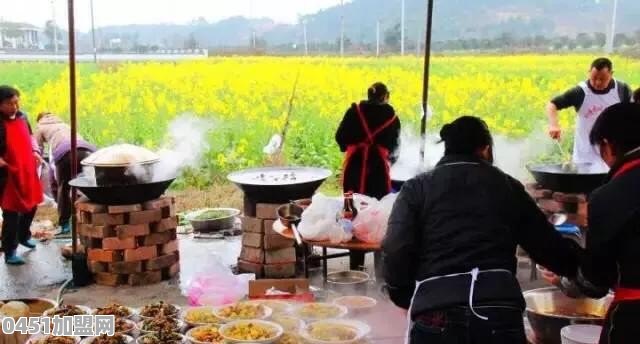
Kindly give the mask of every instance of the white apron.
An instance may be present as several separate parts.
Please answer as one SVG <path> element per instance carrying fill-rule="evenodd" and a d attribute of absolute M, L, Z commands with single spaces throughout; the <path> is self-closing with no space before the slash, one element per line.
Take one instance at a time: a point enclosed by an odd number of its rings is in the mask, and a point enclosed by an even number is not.
<path fill-rule="evenodd" d="M 578 112 L 573 153 L 573 163 L 591 163 L 594 171 L 608 171 L 609 168 L 602 159 L 597 148 L 591 145 L 589 138 L 590 133 L 596 121 L 602 112 L 608 107 L 621 102 L 618 90 L 619 84 L 614 80 L 615 87 L 605 94 L 597 94 L 593 92 L 586 82 L 579 83 L 579 87 L 584 91 L 585 95 L 584 101 Z"/>

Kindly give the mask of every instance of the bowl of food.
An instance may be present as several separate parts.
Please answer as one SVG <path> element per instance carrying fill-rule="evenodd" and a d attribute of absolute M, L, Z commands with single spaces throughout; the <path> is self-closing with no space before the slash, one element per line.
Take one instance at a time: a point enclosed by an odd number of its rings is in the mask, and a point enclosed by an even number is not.
<path fill-rule="evenodd" d="M 193 328 L 187 332 L 185 336 L 191 343 L 196 344 L 208 344 L 210 343 L 219 344 L 224 342 L 224 338 L 220 332 L 220 327 L 216 325 L 206 325 L 204 326 L 200 326 Z"/>
<path fill-rule="evenodd" d="M 138 313 L 140 318 L 144 319 L 153 318 L 159 315 L 163 315 L 174 318 L 178 318 L 180 313 L 180 307 L 160 301 L 158 302 L 146 305 L 140 309 Z"/>
<path fill-rule="evenodd" d="M 295 333 L 291 332 L 286 332 L 274 343 L 277 344 L 305 344 L 304 340 L 301 337 L 301 336 Z"/>
<path fill-rule="evenodd" d="M 159 333 L 154 333 L 143 335 L 145 336 L 138 337 L 136 343 L 139 344 L 182 344 L 186 342 L 185 338 L 182 334 L 176 333 L 167 333 L 161 332 Z"/>
<path fill-rule="evenodd" d="M 137 328 L 137 324 L 133 321 L 129 319 L 120 318 L 116 318 L 115 321 L 115 333 L 132 336 L 134 336 L 138 330 Z"/>
<path fill-rule="evenodd" d="M 208 325 L 212 325 L 219 324 L 222 322 L 214 313 L 214 307 L 203 306 L 205 307 L 200 307 L 190 308 L 184 311 L 183 312 L 183 320 L 188 326 L 193 327 Z"/>
<path fill-rule="evenodd" d="M 59 317 L 82 315 L 89 315 L 93 312 L 89 307 L 77 305 L 62 305 L 57 307 L 46 310 L 43 314 L 44 317 L 48 317 L 61 316 Z"/>
<path fill-rule="evenodd" d="M 285 332 L 298 332 L 302 330 L 306 325 L 304 321 L 298 318 L 293 316 L 283 315 L 274 315 L 271 320 L 276 323 L 282 326 Z"/>
<path fill-rule="evenodd" d="M 237 320 L 262 319 L 266 319 L 272 315 L 272 309 L 266 306 L 252 302 L 241 302 L 239 303 L 231 304 L 215 308 L 213 314 L 224 322 L 229 322 Z"/>
<path fill-rule="evenodd" d="M 240 210 L 231 208 L 207 208 L 187 215 L 187 218 L 191 224 L 195 232 L 206 233 L 219 231 L 233 228 L 235 223 L 236 216 L 240 215 Z"/>
<path fill-rule="evenodd" d="M 359 313 L 367 312 L 376 307 L 377 302 L 374 298 L 363 296 L 346 296 L 340 297 L 334 300 L 333 303 L 339 305 L 346 307 L 350 312 L 354 312 Z"/>
<path fill-rule="evenodd" d="M 330 320 L 324 320 L 315 322 L 307 325 L 300 335 L 310 344 L 350 344 L 355 343 L 361 340 L 371 332 L 371 328 L 365 323 L 359 321 L 349 320 L 334 319 Z"/>
<path fill-rule="evenodd" d="M 159 317 L 146 319 L 142 321 L 138 324 L 138 328 L 140 332 L 144 334 L 161 332 L 176 333 L 181 333 L 184 329 L 184 323 L 181 321 L 170 317 L 162 316 L 157 316 Z"/>
<path fill-rule="evenodd" d="M 96 337 L 92 337 L 86 338 L 80 343 L 85 344 L 133 344 L 134 342 L 133 337 L 116 333 L 114 336 L 109 336 L 105 334 Z"/>
<path fill-rule="evenodd" d="M 347 307 L 340 305 L 328 303 L 307 303 L 299 306 L 293 314 L 304 320 L 312 321 L 319 320 L 331 319 L 340 318 L 344 317 L 348 312 Z"/>
<path fill-rule="evenodd" d="M 115 303 L 113 303 L 103 307 L 99 307 L 93 310 L 92 315 L 112 315 L 116 318 L 132 318 L 136 316 L 136 313 L 134 309 Z"/>
<path fill-rule="evenodd" d="M 288 302 L 280 300 L 255 300 L 251 302 L 265 306 L 271 309 L 273 315 L 281 315 L 290 314 L 294 309 L 293 305 Z"/>
<path fill-rule="evenodd" d="M 44 298 L 26 298 L 24 299 L 13 299 L 0 301 L 0 317 L 4 316 L 17 318 L 22 317 L 39 317 L 46 311 L 57 306 L 56 302 L 52 300 Z"/>
<path fill-rule="evenodd" d="M 28 344 L 76 344 L 82 342 L 80 337 L 65 336 L 43 335 L 36 335 L 29 339 Z"/>
<path fill-rule="evenodd" d="M 275 323 L 261 320 L 239 320 L 223 325 L 220 329 L 221 334 L 227 342 L 234 343 L 245 343 L 268 344 L 276 342 L 284 333 L 283 327 Z"/>

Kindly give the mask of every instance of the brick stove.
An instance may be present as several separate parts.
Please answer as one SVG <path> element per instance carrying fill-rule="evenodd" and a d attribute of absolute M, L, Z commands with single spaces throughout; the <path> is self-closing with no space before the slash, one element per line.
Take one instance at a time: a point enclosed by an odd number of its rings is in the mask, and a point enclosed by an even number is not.
<path fill-rule="evenodd" d="M 174 199 L 170 197 L 163 197 L 140 204 L 110 206 L 93 203 L 86 199 L 81 199 L 76 203 L 79 237 L 84 247 L 86 247 L 89 270 L 93 273 L 96 283 L 100 285 L 115 286 L 127 284 L 133 286 L 153 284 L 172 278 L 179 273 L 179 252 L 176 231 L 178 224 Z"/>
<path fill-rule="evenodd" d="M 538 184 L 528 184 L 527 191 L 536 202 L 541 209 L 548 215 L 563 212 L 567 214 L 567 223 L 575 225 L 581 228 L 584 232 L 588 226 L 587 215 L 588 203 L 586 194 L 576 194 L 557 192 L 550 190 L 541 188 Z"/>

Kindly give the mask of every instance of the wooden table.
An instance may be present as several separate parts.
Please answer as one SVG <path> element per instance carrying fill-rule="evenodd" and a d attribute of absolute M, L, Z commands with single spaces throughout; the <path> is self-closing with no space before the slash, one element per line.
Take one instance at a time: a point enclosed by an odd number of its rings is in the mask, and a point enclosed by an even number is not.
<path fill-rule="evenodd" d="M 371 244 L 353 240 L 346 243 L 332 243 L 329 241 L 317 241 L 303 240 L 304 253 L 311 246 L 322 247 L 322 255 L 318 257 L 309 257 L 306 253 L 304 256 L 304 267 L 305 277 L 309 278 L 309 262 L 318 260 L 322 261 L 323 271 L 323 281 L 327 283 L 328 267 L 328 260 L 331 259 L 349 256 L 348 252 L 328 254 L 327 249 L 340 249 L 354 251 L 361 251 L 365 253 L 372 252 L 381 252 L 381 244 Z"/>

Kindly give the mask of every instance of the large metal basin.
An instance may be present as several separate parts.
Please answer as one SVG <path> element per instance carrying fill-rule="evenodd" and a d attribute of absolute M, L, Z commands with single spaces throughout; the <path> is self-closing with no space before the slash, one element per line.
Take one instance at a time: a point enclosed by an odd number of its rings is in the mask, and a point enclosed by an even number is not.
<path fill-rule="evenodd" d="M 57 305 L 55 301 L 50 299 L 42 298 L 26 298 L 22 299 L 12 299 L 0 300 L 3 303 L 7 303 L 13 301 L 17 301 L 25 303 L 29 308 L 30 316 L 35 317 L 39 317 L 47 310 L 56 307 Z"/>
<path fill-rule="evenodd" d="M 528 291 L 523 294 L 527 305 L 526 312 L 530 324 L 535 336 L 536 344 L 561 344 L 561 337 L 560 332 L 563 327 L 575 324 L 587 324 L 602 325 L 607 311 L 614 297 L 611 295 L 599 300 L 591 299 L 573 299 L 566 296 L 558 289 L 554 287 L 545 288 Z"/>

